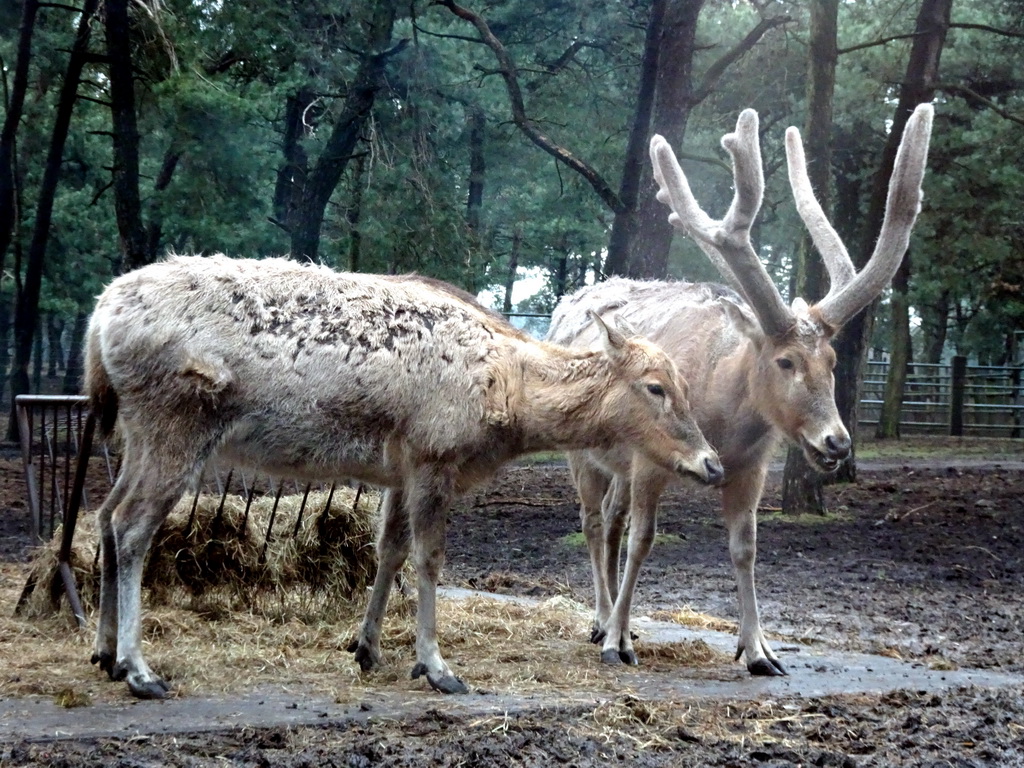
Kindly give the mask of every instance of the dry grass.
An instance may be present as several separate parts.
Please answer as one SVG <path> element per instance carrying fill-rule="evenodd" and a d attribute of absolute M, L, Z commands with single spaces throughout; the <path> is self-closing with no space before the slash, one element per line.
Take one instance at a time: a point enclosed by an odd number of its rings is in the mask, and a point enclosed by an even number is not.
<path fill-rule="evenodd" d="M 699 629 L 733 633 L 738 632 L 738 625 L 734 622 L 695 611 L 687 605 L 675 610 L 659 610 L 650 614 L 650 618 L 654 620 L 675 623 L 680 625 Z"/>
<path fill-rule="evenodd" d="M 678 749 L 681 742 L 714 744 L 719 743 L 733 744 L 741 750 L 752 744 L 787 746 L 791 731 L 800 731 L 806 726 L 813 728 L 813 722 L 825 718 L 826 714 L 803 711 L 799 705 L 772 701 L 722 702 L 707 700 L 673 701 L 649 701 L 633 695 L 626 695 L 597 706 L 592 713 L 592 721 L 585 724 L 586 729 L 593 729 L 598 737 L 608 742 L 620 739 L 631 741 L 641 749 L 652 750 Z"/>
<path fill-rule="evenodd" d="M 389 607 L 382 644 L 384 660 L 382 668 L 364 676 L 345 649 L 357 631 L 362 612 L 360 601 L 330 601 L 323 594 L 313 595 L 290 590 L 250 612 L 235 610 L 224 599 L 195 598 L 188 608 L 159 605 L 147 608 L 143 629 L 144 648 L 151 665 L 174 684 L 180 695 L 210 695 L 251 690 L 262 685 L 301 686 L 345 702 L 359 701 L 369 690 L 421 691 L 426 685 L 408 678 L 414 661 L 415 601 L 396 594 Z M 454 670 L 475 688 L 508 692 L 562 694 L 622 690 L 622 668 L 601 665 L 596 648 L 585 641 L 590 625 L 590 612 L 560 597 L 535 606 L 479 598 L 467 600 L 438 600 L 438 621 L 441 647 Z M 127 699 L 124 685 L 112 685 L 87 661 L 91 653 L 92 629 L 77 632 L 67 610 L 49 618 L 0 617 L 0 640 L 8 656 L 0 696 L 47 695 L 66 706 Z M 696 644 L 646 646 L 640 641 L 637 648 L 645 663 L 669 674 L 687 673 L 695 666 L 722 664 L 722 659 Z M 0 575 L 0 596 L 11 606 L 24 581 L 25 568 L 6 566 Z"/>
<path fill-rule="evenodd" d="M 397 592 L 391 600 L 384 628 L 382 668 L 363 675 L 345 648 L 356 635 L 375 566 L 372 544 L 376 498 L 363 494 L 357 506 L 351 490 L 336 490 L 330 516 L 321 516 L 326 498 L 311 494 L 295 537 L 300 497 L 282 497 L 265 554 L 263 544 L 273 498 L 255 499 L 246 518 L 243 499 L 229 497 L 221 510 L 219 496 L 200 499 L 193 519 L 189 499 L 176 510 L 161 531 L 147 567 L 143 643 L 149 663 L 183 695 L 235 693 L 265 685 L 310 687 L 341 702 L 357 701 L 370 690 L 420 691 L 424 682 L 408 680 L 414 660 L 415 601 Z M 498 691 L 564 693 L 622 690 L 621 669 L 600 664 L 597 648 L 585 642 L 591 623 L 590 611 L 562 596 L 534 605 L 489 599 L 438 600 L 440 646 L 453 669 L 473 687 Z M 56 568 L 56 548 L 43 548 L 31 566 L 0 565 L 0 597 L 12 610 L 31 568 L 40 581 L 27 610 L 15 618 L 8 609 L 0 619 L 0 640 L 7 657 L 0 696 L 47 695 L 66 708 L 128 697 L 124 685 L 110 685 L 98 669 L 89 665 L 97 599 L 96 536 L 88 519 L 77 534 L 73 565 L 90 621 L 90 630 L 79 632 L 66 606 L 55 614 L 47 588 Z M 671 673 L 723 664 L 725 659 L 702 643 L 645 645 L 642 639 L 636 648 L 645 665 Z"/>
<path fill-rule="evenodd" d="M 255 497 L 249 505 L 242 496 L 201 495 L 195 503 L 188 496 L 176 506 L 157 534 L 147 562 L 142 584 L 149 589 L 151 604 L 209 603 L 212 608 L 226 601 L 235 609 L 250 609 L 266 601 L 271 612 L 282 591 L 289 590 L 313 596 L 321 592 L 333 598 L 349 600 L 361 593 L 372 581 L 376 566 L 374 540 L 379 494 L 340 486 L 332 492 L 312 492 L 308 495 L 283 495 L 276 502 L 273 495 Z M 78 523 L 71 560 L 83 605 L 95 608 L 98 603 L 98 537 L 92 515 Z M 38 583 L 45 588 L 35 590 L 24 608 L 26 616 L 39 617 L 51 614 L 54 608 L 47 588 L 56 571 L 59 534 L 33 557 L 33 570 Z"/>

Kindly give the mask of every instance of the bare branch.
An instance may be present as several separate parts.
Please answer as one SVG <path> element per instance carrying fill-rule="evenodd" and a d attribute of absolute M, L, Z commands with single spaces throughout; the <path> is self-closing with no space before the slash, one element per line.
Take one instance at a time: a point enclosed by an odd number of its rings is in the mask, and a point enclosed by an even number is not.
<path fill-rule="evenodd" d="M 983 24 L 965 23 L 952 23 L 948 26 L 951 28 L 966 29 L 989 32 L 995 34 L 1008 37 L 1019 38 L 1024 38 L 1024 31 L 1009 30 L 998 28 Z"/>
<path fill-rule="evenodd" d="M 425 35 L 441 39 L 451 39 L 478 44 L 485 44 L 485 42 L 479 38 L 466 35 L 451 34 L 435 32 L 422 27 L 414 22 L 413 26 L 416 31 Z"/>
<path fill-rule="evenodd" d="M 1007 111 L 991 100 L 983 96 L 969 87 L 961 85 L 949 83 L 939 83 L 934 86 L 936 90 L 940 90 L 950 94 L 954 94 L 979 103 L 990 109 L 1003 118 L 1019 124 L 1024 125 L 1024 117 L 1016 115 Z"/>
<path fill-rule="evenodd" d="M 75 13 L 81 13 L 83 9 L 65 4 L 50 2 L 42 2 L 38 4 L 40 8 L 51 8 L 63 10 Z"/>
<path fill-rule="evenodd" d="M 894 41 L 914 38 L 918 33 L 909 33 L 907 34 L 895 35 L 859 44 L 845 48 L 841 48 L 837 50 L 837 55 L 840 55 L 868 48 L 887 44 Z"/>
<path fill-rule="evenodd" d="M 695 90 L 691 100 L 691 104 L 699 104 L 712 92 L 718 81 L 731 65 L 737 61 L 755 45 L 767 32 L 776 27 L 781 26 L 793 20 L 788 16 L 779 16 L 773 18 L 763 19 L 735 46 L 712 64 L 705 73 L 703 80 Z"/>
<path fill-rule="evenodd" d="M 447 8 L 456 16 L 474 25 L 484 43 L 490 47 L 500 66 L 500 73 L 506 85 L 514 122 L 530 141 L 581 175 L 591 186 L 606 205 L 614 212 L 618 213 L 624 208 L 621 200 L 606 180 L 594 169 L 538 130 L 533 120 L 527 117 L 516 67 L 505 47 L 492 32 L 484 19 L 474 12 L 457 5 L 453 0 L 436 0 L 437 4 Z"/>

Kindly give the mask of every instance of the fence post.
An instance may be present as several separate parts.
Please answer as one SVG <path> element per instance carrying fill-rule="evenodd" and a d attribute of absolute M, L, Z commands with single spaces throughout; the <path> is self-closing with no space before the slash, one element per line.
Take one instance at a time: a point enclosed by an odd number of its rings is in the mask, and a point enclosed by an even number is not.
<path fill-rule="evenodd" d="M 962 436 L 964 428 L 964 405 L 967 359 L 963 356 L 953 356 L 952 361 L 952 376 L 950 402 L 950 436 Z"/>
<path fill-rule="evenodd" d="M 1011 390 L 1009 400 L 1011 406 L 1018 406 L 1022 405 L 1021 388 L 1021 367 L 1017 366 L 1010 369 L 1010 380 Z M 1021 437 L 1021 411 L 1015 408 L 1012 413 L 1011 418 L 1011 422 L 1012 426 L 1010 435 L 1013 439 Z"/>

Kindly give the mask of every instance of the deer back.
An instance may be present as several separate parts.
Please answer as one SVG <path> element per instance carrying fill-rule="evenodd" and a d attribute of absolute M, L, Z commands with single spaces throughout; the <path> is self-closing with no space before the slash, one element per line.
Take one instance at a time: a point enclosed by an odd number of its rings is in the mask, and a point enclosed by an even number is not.
<path fill-rule="evenodd" d="M 398 433 L 411 450 L 438 457 L 482 439 L 481 425 L 487 423 L 488 389 L 508 364 L 509 346 L 521 342 L 517 332 L 453 292 L 423 281 L 336 272 L 283 259 L 249 260 L 218 257 L 176 257 L 116 279 L 100 297 L 90 331 L 90 369 L 101 366 L 105 378 L 117 392 L 123 417 L 173 432 L 203 424 L 231 423 L 226 442 L 245 452 L 259 451 L 298 464 L 338 461 L 346 450 L 354 460 L 377 461 L 385 438 Z"/>

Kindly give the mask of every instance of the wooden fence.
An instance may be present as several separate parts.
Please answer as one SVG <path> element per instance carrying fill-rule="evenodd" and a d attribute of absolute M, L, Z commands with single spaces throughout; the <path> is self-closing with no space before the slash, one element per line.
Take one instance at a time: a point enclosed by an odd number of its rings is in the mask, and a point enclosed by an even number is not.
<path fill-rule="evenodd" d="M 964 357 L 955 357 L 950 364 L 914 364 L 908 372 L 900 421 L 901 434 L 934 434 L 1024 438 L 1024 396 L 1021 366 L 982 366 L 968 365 Z M 867 364 L 861 396 L 860 425 L 878 424 L 889 363 L 872 361 Z"/>

